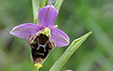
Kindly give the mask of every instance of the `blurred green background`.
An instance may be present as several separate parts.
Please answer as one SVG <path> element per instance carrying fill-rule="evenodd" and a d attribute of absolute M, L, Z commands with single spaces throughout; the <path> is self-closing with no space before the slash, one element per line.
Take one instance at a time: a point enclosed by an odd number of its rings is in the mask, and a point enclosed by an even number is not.
<path fill-rule="evenodd" d="M 70 38 L 70 42 L 88 32 L 90 31 L 94 32 L 92 34 L 81 46 L 72 56 L 69 60 L 64 66 L 61 70 L 62 71 L 64 71 L 68 69 L 72 69 L 74 71 L 113 71 L 113 24 L 113 0 L 64 0 L 64 1 L 62 5 L 58 16 L 56 20 L 55 24 L 59 25 L 59 29 L 60 29 L 64 31 L 68 34 Z M 0 0 L 0 71 L 31 71 L 32 63 L 30 57 L 30 48 L 26 40 L 18 38 L 9 34 L 9 31 L 15 26 L 24 23 L 33 22 L 32 7 L 32 5 L 31 0 Z M 42 68 L 40 68 L 40 71 L 48 71 L 50 68 L 55 62 L 63 53 L 66 49 L 68 47 L 58 48 L 56 47 L 55 49 L 51 51 L 48 57 L 44 63 Z"/>

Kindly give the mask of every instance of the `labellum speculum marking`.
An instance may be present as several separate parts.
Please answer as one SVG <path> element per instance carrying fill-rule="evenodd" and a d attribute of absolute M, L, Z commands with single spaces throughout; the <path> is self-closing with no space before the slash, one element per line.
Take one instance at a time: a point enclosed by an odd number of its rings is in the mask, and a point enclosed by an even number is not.
<path fill-rule="evenodd" d="M 44 61 L 48 55 L 51 50 L 55 47 L 55 43 L 48 38 L 50 38 L 50 34 L 49 36 L 46 34 L 44 34 L 48 31 L 45 31 L 45 28 L 43 32 L 38 32 L 38 34 L 36 35 L 30 35 L 28 38 L 28 42 L 31 48 L 31 58 L 34 64 L 39 62 L 39 63 L 43 64 Z"/>

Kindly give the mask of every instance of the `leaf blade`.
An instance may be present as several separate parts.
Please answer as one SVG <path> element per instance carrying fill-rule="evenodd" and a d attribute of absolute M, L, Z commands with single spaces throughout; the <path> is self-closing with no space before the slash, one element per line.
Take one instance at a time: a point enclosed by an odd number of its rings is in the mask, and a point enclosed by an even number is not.
<path fill-rule="evenodd" d="M 86 34 L 79 38 L 74 40 L 72 43 L 63 54 L 55 63 L 50 69 L 49 71 L 60 71 L 60 70 L 68 60 L 72 55 L 79 47 L 87 38 L 92 32 L 90 32 Z"/>

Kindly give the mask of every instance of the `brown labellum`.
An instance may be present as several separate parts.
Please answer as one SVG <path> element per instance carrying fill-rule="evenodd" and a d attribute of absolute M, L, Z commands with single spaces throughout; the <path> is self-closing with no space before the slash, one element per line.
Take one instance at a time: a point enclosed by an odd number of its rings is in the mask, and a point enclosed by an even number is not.
<path fill-rule="evenodd" d="M 37 36 L 38 35 L 30 35 L 28 38 L 28 42 L 31 48 L 31 58 L 34 64 L 38 62 L 40 62 L 42 65 L 44 61 L 48 55 L 51 50 L 55 47 L 55 43 L 49 39 L 49 36 L 48 38 L 45 34 L 44 36 L 41 32 L 41 34 Z"/>

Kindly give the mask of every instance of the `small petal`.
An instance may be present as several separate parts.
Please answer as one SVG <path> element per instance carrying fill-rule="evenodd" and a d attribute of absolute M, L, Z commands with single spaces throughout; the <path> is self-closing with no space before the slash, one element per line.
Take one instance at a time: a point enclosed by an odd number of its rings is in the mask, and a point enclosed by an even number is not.
<path fill-rule="evenodd" d="M 52 30 L 53 30 L 57 28 L 59 26 L 57 25 L 53 25 L 48 27 Z"/>
<path fill-rule="evenodd" d="M 53 5 L 48 5 L 42 8 L 38 11 L 39 15 L 38 14 L 40 24 L 42 24 L 42 25 L 47 27 L 53 25 L 55 21 L 58 14 L 58 12 L 54 7 Z"/>
<path fill-rule="evenodd" d="M 66 33 L 65 33 L 57 28 L 53 30 L 52 31 L 51 38 L 50 39 L 56 42 L 56 47 L 60 47 L 67 46 L 69 43 L 69 38 Z"/>
<path fill-rule="evenodd" d="M 38 28 L 40 30 L 44 28 L 44 26 L 38 23 L 35 23 L 35 24 Z"/>
<path fill-rule="evenodd" d="M 35 35 L 38 31 L 38 29 L 36 25 L 31 23 L 24 23 L 26 24 L 22 24 L 14 27 L 10 32 L 10 34 L 14 35 L 15 36 L 20 38 L 27 39 L 28 36 L 32 34 Z"/>

